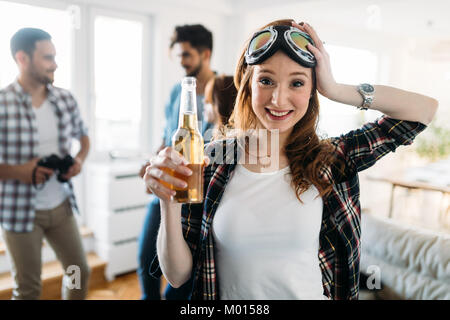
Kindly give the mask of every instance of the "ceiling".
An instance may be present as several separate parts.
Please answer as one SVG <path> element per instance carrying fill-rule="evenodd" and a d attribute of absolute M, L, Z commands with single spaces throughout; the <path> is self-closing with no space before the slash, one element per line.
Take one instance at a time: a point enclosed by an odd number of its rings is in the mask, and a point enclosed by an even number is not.
<path fill-rule="evenodd" d="M 450 37 L 450 0 L 444 0 L 360 0 L 283 0 L 279 1 L 269 0 L 227 0 L 234 14 L 242 14 L 256 12 L 271 12 L 275 15 L 279 15 L 285 12 L 285 16 L 292 16 L 293 12 L 303 13 L 324 21 L 333 21 L 343 26 L 359 28 L 363 26 L 384 32 L 394 32 L 400 35 L 431 35 L 438 37 Z"/>

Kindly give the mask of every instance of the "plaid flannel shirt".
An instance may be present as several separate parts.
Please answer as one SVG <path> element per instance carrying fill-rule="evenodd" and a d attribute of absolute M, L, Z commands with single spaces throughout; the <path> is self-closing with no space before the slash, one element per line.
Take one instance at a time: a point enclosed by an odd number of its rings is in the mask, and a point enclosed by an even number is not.
<path fill-rule="evenodd" d="M 383 116 L 377 120 L 339 137 L 331 138 L 331 142 L 336 148 L 337 155 L 345 164 L 345 168 L 341 171 L 336 167 L 324 167 L 321 172 L 321 176 L 333 185 L 332 193 L 323 198 L 322 224 L 319 239 L 318 259 L 322 274 L 323 294 L 334 300 L 351 299 L 358 299 L 359 292 L 360 230 L 360 212 L 358 172 L 370 167 L 379 159 L 399 146 L 411 144 L 416 135 L 426 128 L 422 123 L 398 120 Z M 236 165 L 232 164 L 218 164 L 214 161 L 216 144 L 222 144 L 226 160 L 233 156 L 235 164 L 239 156 L 236 139 L 213 142 L 207 146 L 207 153 L 213 156 L 211 164 L 205 168 L 204 182 L 205 186 L 205 201 L 201 204 L 187 204 L 182 206 L 182 225 L 184 237 L 190 248 L 193 256 L 193 275 L 194 283 L 191 299 L 210 300 L 219 299 L 219 280 L 217 276 L 217 266 L 215 260 L 215 246 L 211 228 L 213 219 L 227 184 Z M 157 257 L 155 258 L 150 271 L 155 276 L 160 276 L 161 272 L 159 268 Z"/>
<path fill-rule="evenodd" d="M 37 156 L 38 136 L 36 119 L 31 102 L 31 96 L 27 94 L 17 80 L 0 91 L 0 164 L 18 165 L 26 163 Z M 36 190 L 32 185 L 23 183 L 18 180 L 1 180 L 0 185 L 0 224 L 6 230 L 14 232 L 32 232 L 35 213 L 35 200 Z M 84 125 L 76 101 L 69 91 L 48 85 L 48 94 L 47 98 L 53 107 L 58 120 L 57 126 L 58 130 L 58 147 L 61 155 L 70 154 L 72 138 L 81 139 L 82 136 L 87 135 L 87 129 Z M 71 205 L 77 209 L 73 187 L 69 180 L 70 198 Z"/>

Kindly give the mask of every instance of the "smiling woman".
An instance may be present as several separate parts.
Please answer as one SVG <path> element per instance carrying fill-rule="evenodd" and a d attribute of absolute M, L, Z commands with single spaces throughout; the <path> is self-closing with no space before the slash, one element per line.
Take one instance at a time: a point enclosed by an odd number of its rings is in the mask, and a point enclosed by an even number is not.
<path fill-rule="evenodd" d="M 336 82 L 331 71 L 330 58 L 321 40 L 313 28 L 306 23 L 297 24 L 292 20 L 281 20 L 269 23 L 254 34 L 246 44 L 238 62 L 234 79 L 238 92 L 230 124 L 234 128 L 226 138 L 207 145 L 205 153 L 210 155 L 211 163 L 205 168 L 204 185 L 208 186 L 204 203 L 179 205 L 161 198 L 161 223 L 157 247 L 161 270 L 168 281 L 175 287 L 181 286 L 193 275 L 194 281 L 192 299 L 359 299 L 359 268 L 361 227 L 358 172 L 370 167 L 385 155 L 402 145 L 409 145 L 432 119 L 437 107 L 437 101 L 429 97 L 381 85 L 345 85 Z M 362 108 L 369 108 L 384 112 L 383 116 L 341 136 L 321 140 L 316 133 L 319 113 L 318 94 L 337 102 Z M 256 163 L 239 162 L 244 154 L 252 154 L 249 141 L 253 138 L 257 140 L 257 150 L 268 150 L 265 158 L 254 155 Z M 167 147 L 163 152 L 166 156 L 158 160 L 183 169 L 178 154 Z M 156 176 L 151 169 L 145 177 L 151 190 L 155 190 L 168 179 L 162 175 Z M 266 169 L 262 160 L 267 158 L 278 165 Z M 151 270 L 159 271 L 157 258 Z M 258 135 L 262 130 L 266 136 Z"/>

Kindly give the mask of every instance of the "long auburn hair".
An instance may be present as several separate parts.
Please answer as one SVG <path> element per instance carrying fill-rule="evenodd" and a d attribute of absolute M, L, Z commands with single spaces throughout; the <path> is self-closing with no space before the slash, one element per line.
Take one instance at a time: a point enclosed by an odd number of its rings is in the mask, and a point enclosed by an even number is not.
<path fill-rule="evenodd" d="M 334 147 L 329 140 L 320 140 L 316 132 L 318 123 L 319 113 L 319 103 L 315 81 L 315 72 L 313 68 L 313 86 L 307 111 L 300 121 L 295 125 L 283 148 L 288 159 L 292 176 L 291 185 L 295 191 L 297 199 L 301 202 L 300 195 L 307 190 L 313 184 L 318 190 L 321 197 L 330 193 L 332 189 L 331 183 L 322 178 L 321 170 L 324 166 L 331 165 L 336 161 Z M 246 42 L 235 71 L 234 80 L 235 85 L 238 91 L 233 112 L 229 121 L 229 126 L 240 131 L 246 131 L 252 129 L 256 129 L 257 123 L 257 118 L 252 108 L 251 91 L 251 81 L 253 73 L 253 66 L 248 66 L 245 62 L 245 51 L 251 39 L 250 37 Z M 260 29 L 262 30 L 270 26 L 283 25 L 291 26 L 293 21 L 289 19 L 273 21 Z"/>

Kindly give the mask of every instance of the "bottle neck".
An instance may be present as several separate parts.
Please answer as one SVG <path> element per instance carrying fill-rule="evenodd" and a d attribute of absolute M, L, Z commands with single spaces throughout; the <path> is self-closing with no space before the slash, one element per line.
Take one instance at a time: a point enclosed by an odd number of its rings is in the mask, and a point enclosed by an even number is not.
<path fill-rule="evenodd" d="M 182 88 L 180 105 L 179 122 L 179 127 L 182 128 L 190 129 L 194 130 L 198 130 L 197 117 L 197 109 L 196 90 L 195 86 L 183 86 Z"/>

